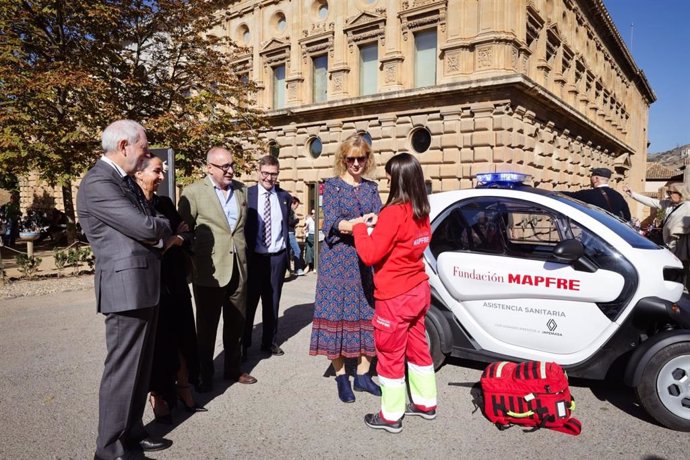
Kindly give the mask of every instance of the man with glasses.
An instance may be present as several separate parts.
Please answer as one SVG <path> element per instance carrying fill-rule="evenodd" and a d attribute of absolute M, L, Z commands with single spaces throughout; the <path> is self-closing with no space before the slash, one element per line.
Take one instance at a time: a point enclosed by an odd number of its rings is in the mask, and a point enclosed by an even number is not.
<path fill-rule="evenodd" d="M 194 233 L 192 281 L 196 307 L 197 336 L 200 372 L 200 378 L 196 391 L 207 392 L 212 390 L 214 370 L 213 355 L 221 309 L 223 318 L 224 379 L 246 384 L 256 383 L 257 379 L 241 371 L 241 342 L 245 325 L 247 269 L 246 246 L 244 234 L 246 215 L 246 198 L 244 185 L 234 179 L 234 161 L 231 151 L 221 147 L 212 147 L 207 154 L 207 177 L 185 188 L 179 201 L 179 213 Z"/>
<path fill-rule="evenodd" d="M 245 355 L 252 342 L 253 323 L 259 299 L 262 301 L 262 317 L 263 329 L 261 345 L 261 351 L 277 356 L 284 354 L 277 341 L 278 312 L 285 274 L 288 264 L 288 256 L 287 245 L 289 244 L 288 223 L 289 212 L 292 201 L 291 195 L 276 185 L 279 172 L 279 160 L 272 155 L 268 155 L 261 158 L 258 163 L 258 184 L 248 188 L 248 214 L 245 230 L 248 252 L 249 279 L 247 311 L 247 318 L 243 343 Z"/>

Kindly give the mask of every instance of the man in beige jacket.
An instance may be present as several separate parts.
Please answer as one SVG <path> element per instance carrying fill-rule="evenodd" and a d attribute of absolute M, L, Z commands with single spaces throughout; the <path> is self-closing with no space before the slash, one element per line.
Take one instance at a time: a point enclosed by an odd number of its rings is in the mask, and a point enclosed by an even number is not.
<path fill-rule="evenodd" d="M 207 154 L 207 177 L 185 188 L 179 201 L 179 212 L 194 233 L 192 248 L 193 273 L 192 280 L 195 300 L 200 371 L 200 380 L 196 391 L 207 392 L 212 390 L 214 369 L 213 355 L 221 309 L 223 314 L 224 379 L 246 384 L 256 383 L 256 379 L 250 375 L 241 371 L 241 344 L 246 314 L 247 259 L 244 232 L 247 211 L 246 190 L 243 184 L 234 180 L 234 161 L 231 152 L 224 148 L 214 146 Z"/>

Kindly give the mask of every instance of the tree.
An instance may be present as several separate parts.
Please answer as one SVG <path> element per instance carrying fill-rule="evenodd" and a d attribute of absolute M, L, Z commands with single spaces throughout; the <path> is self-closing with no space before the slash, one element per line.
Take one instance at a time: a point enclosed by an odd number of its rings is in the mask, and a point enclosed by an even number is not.
<path fill-rule="evenodd" d="M 70 181 L 82 174 L 99 155 L 99 138 L 101 130 L 116 118 L 129 118 L 141 122 L 148 130 L 151 143 L 175 148 L 177 175 L 188 176 L 203 162 L 206 150 L 213 145 L 225 145 L 235 151 L 239 164 L 247 164 L 253 153 L 252 148 L 263 146 L 258 133 L 265 126 L 261 112 L 255 108 L 251 96 L 256 88 L 233 70 L 235 55 L 242 52 L 222 30 L 223 22 L 222 8 L 228 1 L 195 0 L 0 0 L 0 174 L 21 175 L 34 170 L 50 182 L 61 184 L 68 193 Z M 65 209 L 73 217 L 73 209 Z"/>

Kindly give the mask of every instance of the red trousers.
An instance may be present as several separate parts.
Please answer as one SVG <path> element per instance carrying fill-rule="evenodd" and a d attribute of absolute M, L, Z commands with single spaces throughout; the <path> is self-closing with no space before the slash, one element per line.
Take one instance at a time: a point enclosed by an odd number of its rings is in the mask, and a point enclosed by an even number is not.
<path fill-rule="evenodd" d="M 419 366 L 432 366 L 433 362 L 430 354 L 426 335 L 425 320 L 425 315 L 430 306 L 430 289 L 428 281 L 424 281 L 407 292 L 391 299 L 381 300 L 375 300 L 375 312 L 372 322 L 375 328 L 374 335 L 378 361 L 377 372 L 380 377 L 391 379 L 403 379 L 405 374 L 405 358 L 409 363 Z"/>

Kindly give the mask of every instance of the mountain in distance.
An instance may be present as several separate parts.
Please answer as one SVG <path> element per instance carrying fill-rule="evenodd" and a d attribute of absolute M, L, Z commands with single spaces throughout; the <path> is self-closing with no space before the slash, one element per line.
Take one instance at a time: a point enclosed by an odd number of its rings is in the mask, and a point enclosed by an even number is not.
<path fill-rule="evenodd" d="M 658 163 L 676 170 L 685 165 L 685 160 L 690 154 L 690 144 L 685 144 L 687 145 L 680 146 L 668 151 L 656 153 L 650 153 L 647 158 L 648 162 Z"/>

